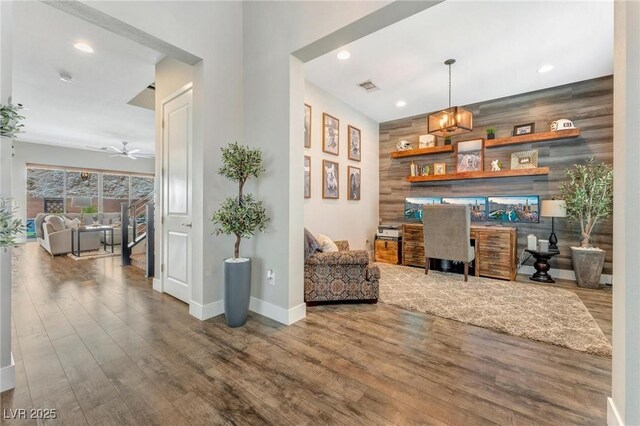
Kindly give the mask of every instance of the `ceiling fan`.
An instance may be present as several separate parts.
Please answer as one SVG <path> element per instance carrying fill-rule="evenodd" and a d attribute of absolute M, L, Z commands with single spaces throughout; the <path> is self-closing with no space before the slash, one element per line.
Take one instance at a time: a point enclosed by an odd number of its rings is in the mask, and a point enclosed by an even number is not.
<path fill-rule="evenodd" d="M 144 158 L 153 158 L 156 156 L 154 154 L 144 153 L 139 149 L 128 150 L 127 146 L 128 142 L 122 140 L 122 148 L 119 148 L 112 146 L 98 148 L 92 147 L 87 146 L 87 148 L 100 151 L 105 151 L 111 153 L 110 157 L 126 157 L 131 159 Z"/>

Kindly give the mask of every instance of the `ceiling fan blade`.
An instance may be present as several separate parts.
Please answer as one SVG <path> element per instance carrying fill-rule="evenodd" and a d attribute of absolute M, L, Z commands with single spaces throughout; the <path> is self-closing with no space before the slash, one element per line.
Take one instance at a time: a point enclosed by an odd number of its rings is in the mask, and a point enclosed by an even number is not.
<path fill-rule="evenodd" d="M 142 151 L 139 149 L 135 149 L 128 151 L 128 153 L 132 154 Z"/>
<path fill-rule="evenodd" d="M 136 160 L 137 158 L 135 156 L 128 154 L 127 153 L 127 157 L 131 159 Z"/>
<path fill-rule="evenodd" d="M 105 149 L 107 149 L 111 150 L 120 154 L 121 154 L 125 153 L 121 150 L 115 147 L 111 146 L 110 146 Z"/>
<path fill-rule="evenodd" d="M 155 158 L 155 156 L 154 154 L 144 153 L 138 153 L 137 152 L 136 157 L 141 158 Z"/>

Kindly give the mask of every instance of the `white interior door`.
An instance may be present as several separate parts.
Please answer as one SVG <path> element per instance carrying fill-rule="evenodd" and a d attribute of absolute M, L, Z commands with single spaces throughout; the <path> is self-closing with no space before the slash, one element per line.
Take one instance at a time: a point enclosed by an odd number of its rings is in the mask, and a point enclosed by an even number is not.
<path fill-rule="evenodd" d="M 191 185 L 192 173 L 191 157 L 192 145 L 192 90 L 190 88 L 164 102 L 162 106 L 163 126 L 163 161 L 163 192 L 162 196 L 163 204 L 163 266 L 162 271 L 163 291 L 189 304 L 190 299 L 191 279 L 191 241 L 192 189 Z"/>

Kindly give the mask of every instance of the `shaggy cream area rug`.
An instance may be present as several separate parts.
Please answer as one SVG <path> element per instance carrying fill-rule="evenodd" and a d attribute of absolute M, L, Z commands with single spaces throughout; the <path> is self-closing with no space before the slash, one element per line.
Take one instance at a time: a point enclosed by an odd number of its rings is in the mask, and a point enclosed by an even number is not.
<path fill-rule="evenodd" d="M 463 275 L 431 271 L 426 276 L 423 269 L 383 264 L 379 264 L 381 272 L 379 301 L 406 309 L 430 314 L 510 334 L 556 345 L 604 357 L 611 357 L 611 344 L 577 295 L 569 290 L 482 278 L 472 277 L 465 284 Z"/>
<path fill-rule="evenodd" d="M 106 251 L 101 247 L 100 249 L 92 251 L 81 251 L 81 256 L 79 257 L 72 253 L 67 253 L 68 257 L 76 261 L 87 260 L 91 260 L 103 258 L 115 257 L 121 255 L 119 246 L 115 246 L 115 253 L 111 253 L 111 248 L 109 247 Z"/>

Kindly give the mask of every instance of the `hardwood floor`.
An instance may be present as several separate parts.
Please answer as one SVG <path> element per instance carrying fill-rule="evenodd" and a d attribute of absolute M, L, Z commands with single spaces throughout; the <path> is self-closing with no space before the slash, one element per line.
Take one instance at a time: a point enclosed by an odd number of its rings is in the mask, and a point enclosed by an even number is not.
<path fill-rule="evenodd" d="M 606 397 L 610 392 L 610 360 L 424 314 L 410 312 L 386 305 L 333 305 L 308 308 L 306 319 L 287 327 L 253 313 L 245 328 L 227 329 L 221 316 L 202 323 L 189 315 L 186 305 L 154 290 L 138 268 L 120 268 L 118 258 L 74 262 L 64 257 L 51 258 L 35 244 L 27 244 L 14 252 L 13 348 L 17 371 L 17 388 L 2 394 L 2 408 L 57 408 L 58 422 L 72 424 L 307 424 L 311 423 L 350 424 L 606 424 Z M 604 291 L 581 290 L 561 284 L 577 291 L 608 337 L 611 333 L 611 294 Z M 17 424 L 30 424 L 22 419 Z"/>

